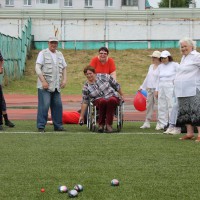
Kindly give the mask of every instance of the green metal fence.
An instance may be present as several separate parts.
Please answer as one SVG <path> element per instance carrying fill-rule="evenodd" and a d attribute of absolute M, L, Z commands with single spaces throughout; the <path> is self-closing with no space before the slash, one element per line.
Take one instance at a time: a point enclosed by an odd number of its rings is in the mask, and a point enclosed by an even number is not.
<path fill-rule="evenodd" d="M 177 40 L 152 40 L 146 41 L 148 40 L 135 40 L 119 41 L 121 40 L 115 41 L 90 41 L 84 40 L 86 41 L 82 41 L 78 40 L 80 41 L 60 41 L 58 47 L 61 48 L 66 49 L 85 50 L 98 49 L 102 46 L 106 46 L 110 49 L 120 50 L 131 49 L 157 49 L 174 48 L 178 48 L 179 46 L 179 41 Z M 39 50 L 41 50 L 45 48 L 48 48 L 48 44 L 47 41 L 33 41 L 34 47 Z M 197 44 L 198 48 L 200 46 L 200 42 L 198 39 Z"/>
<path fill-rule="evenodd" d="M 31 19 L 28 19 L 26 25 L 25 24 L 22 30 L 21 37 L 16 38 L 0 33 L 0 48 L 2 55 L 4 59 L 4 74 L 0 76 L 0 83 L 6 84 L 11 80 L 18 79 L 23 76 L 25 69 L 25 65 L 27 54 L 30 50 L 31 42 L 32 38 L 31 33 Z"/>

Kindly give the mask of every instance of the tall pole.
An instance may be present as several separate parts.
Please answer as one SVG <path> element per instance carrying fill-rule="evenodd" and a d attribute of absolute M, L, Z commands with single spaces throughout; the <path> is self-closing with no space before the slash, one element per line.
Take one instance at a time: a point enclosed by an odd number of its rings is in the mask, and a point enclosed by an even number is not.
<path fill-rule="evenodd" d="M 169 8 L 171 8 L 171 0 L 169 0 Z"/>

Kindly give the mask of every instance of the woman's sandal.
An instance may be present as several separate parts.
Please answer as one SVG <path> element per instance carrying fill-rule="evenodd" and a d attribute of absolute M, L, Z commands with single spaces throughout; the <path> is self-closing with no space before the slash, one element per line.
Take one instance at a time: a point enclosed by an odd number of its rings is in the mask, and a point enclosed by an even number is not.
<path fill-rule="evenodd" d="M 186 135 L 180 138 L 178 139 L 183 140 L 193 140 L 194 139 L 194 135 Z M 199 139 L 200 139 L 200 138 L 199 137 Z"/>
<path fill-rule="evenodd" d="M 196 142 L 200 142 L 200 136 L 198 136 L 195 141 Z"/>
<path fill-rule="evenodd" d="M 113 129 L 112 126 L 108 125 L 106 127 L 106 133 L 113 133 Z"/>
<path fill-rule="evenodd" d="M 103 133 L 104 131 L 104 127 L 103 126 L 99 126 L 98 131 L 99 133 Z"/>

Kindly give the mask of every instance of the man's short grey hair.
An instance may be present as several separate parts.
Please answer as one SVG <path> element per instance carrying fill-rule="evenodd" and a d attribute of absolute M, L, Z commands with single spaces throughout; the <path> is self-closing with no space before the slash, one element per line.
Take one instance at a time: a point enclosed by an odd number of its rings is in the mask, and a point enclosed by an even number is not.
<path fill-rule="evenodd" d="M 193 47 L 193 50 L 197 49 L 196 48 L 196 41 L 195 41 L 188 37 L 186 37 L 182 38 L 179 42 L 180 47 L 181 45 L 181 43 L 185 42 L 189 45 Z"/>

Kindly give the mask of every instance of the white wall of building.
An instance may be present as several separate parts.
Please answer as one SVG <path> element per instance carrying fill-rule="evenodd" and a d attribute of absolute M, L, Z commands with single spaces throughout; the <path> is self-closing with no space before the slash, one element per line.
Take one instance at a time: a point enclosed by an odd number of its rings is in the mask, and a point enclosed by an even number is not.
<path fill-rule="evenodd" d="M 57 3 L 51 4 L 43 4 L 39 3 L 39 0 L 31 0 L 31 5 L 24 5 L 24 0 L 12 0 L 14 1 L 14 5 L 9 6 L 5 4 L 5 0 L 0 0 L 0 2 L 1 8 L 5 8 L 7 7 L 15 9 L 15 8 L 20 9 L 18 8 L 27 9 L 32 9 L 36 8 L 43 9 L 82 9 L 86 8 L 85 5 L 85 0 L 73 0 L 73 4 L 72 7 L 65 7 L 64 4 L 64 0 L 57 0 Z M 93 0 L 92 3 L 92 5 L 90 9 L 105 9 L 105 0 Z M 130 6 L 129 7 L 125 7 L 122 9 L 135 9 L 144 10 L 145 8 L 145 0 L 138 0 L 138 7 L 134 7 Z M 114 0 L 113 2 L 113 6 L 111 7 L 108 8 L 110 9 L 120 9 L 122 8 L 121 3 L 121 0 Z"/>
<path fill-rule="evenodd" d="M 61 26 L 60 21 L 52 21 L 34 20 L 32 30 L 35 40 L 39 41 L 42 40 L 46 40 L 51 35 L 55 34 L 56 30 L 59 39 L 64 40 L 178 40 L 185 36 L 191 37 L 194 39 L 199 39 L 200 25 L 200 21 L 170 20 L 166 20 L 142 21 L 116 21 L 88 20 L 82 20 L 64 21 Z"/>
<path fill-rule="evenodd" d="M 167 20 L 135 21 L 131 21 L 97 20 L 52 20 L 32 19 L 32 36 L 33 34 L 36 41 L 46 41 L 48 37 L 56 34 L 60 40 L 68 40 L 66 41 L 75 40 L 178 40 L 183 37 L 186 36 L 190 37 L 194 39 L 200 39 L 199 32 L 200 34 L 200 20 Z M 15 19 L 0 19 L 0 32 L 4 34 L 16 37 L 20 37 L 21 30 L 25 22 L 23 20 Z"/>
<path fill-rule="evenodd" d="M 11 19 L 0 19 L 0 33 L 14 37 L 21 37 L 21 32 L 23 25 L 23 20 L 15 19 L 9 20 Z"/>

